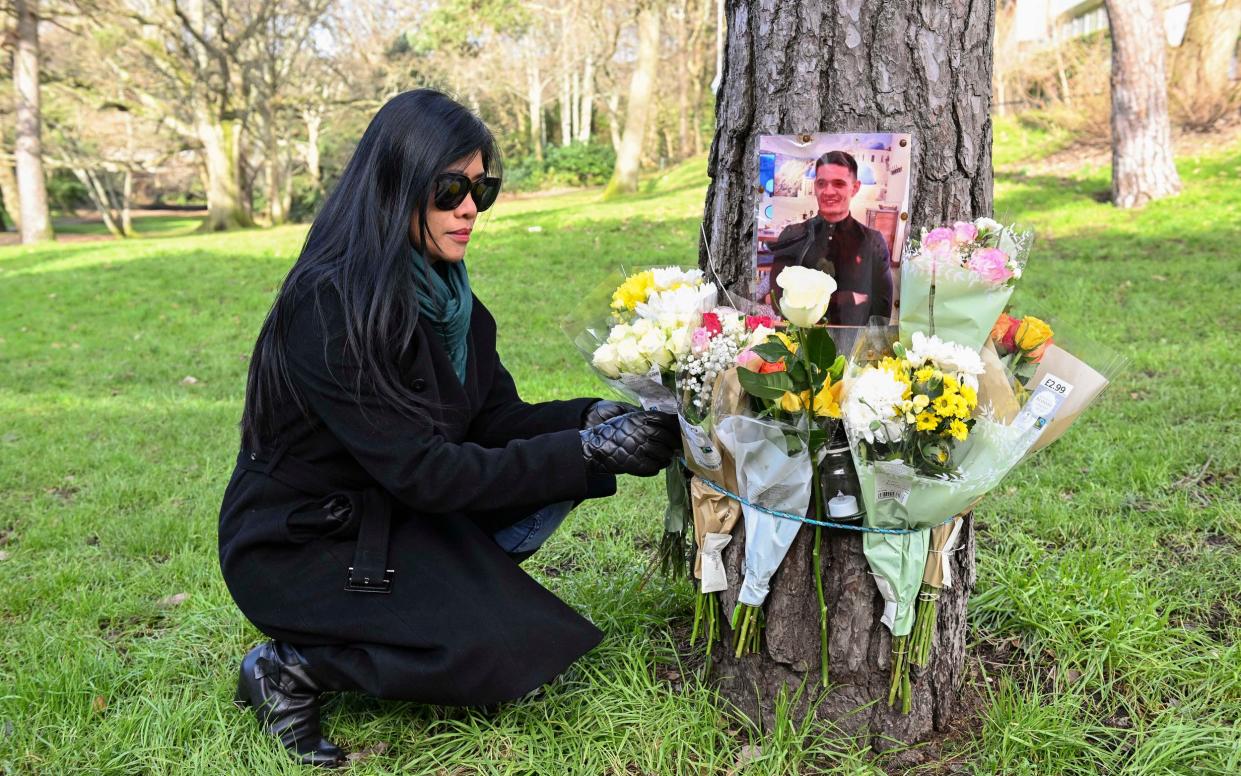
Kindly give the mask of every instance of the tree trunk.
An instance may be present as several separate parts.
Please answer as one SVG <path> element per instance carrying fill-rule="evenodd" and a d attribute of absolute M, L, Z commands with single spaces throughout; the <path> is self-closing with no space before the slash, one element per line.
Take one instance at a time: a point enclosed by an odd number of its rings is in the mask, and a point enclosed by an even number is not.
<path fill-rule="evenodd" d="M 308 174 L 316 191 L 322 192 L 321 170 L 319 140 L 319 135 L 322 122 L 322 115 L 320 111 L 307 109 L 303 111 L 303 117 L 307 130 L 307 139 L 304 149 L 304 160 Z"/>
<path fill-rule="evenodd" d="M 701 263 L 732 289 L 748 297 L 752 284 L 758 135 L 814 132 L 881 131 L 912 133 L 911 220 L 918 227 L 991 214 L 992 190 L 990 106 L 994 5 L 987 2 L 916 3 L 911 0 L 802 0 L 771 7 L 758 0 L 746 0 L 728 5 L 724 70 L 716 106 L 717 128 L 708 166 L 712 181 L 706 197 Z M 883 607 L 855 532 L 824 531 L 827 562 L 824 575 L 829 612 L 829 663 L 832 686 L 813 712 L 847 731 L 865 734 L 876 749 L 891 746 L 891 740 L 916 741 L 950 725 L 964 674 L 966 602 L 974 583 L 973 521 L 968 517 L 953 561 L 956 584 L 940 597 L 938 625 L 930 664 L 914 677 L 912 711 L 905 716 L 887 705 L 892 637 L 879 620 Z M 771 585 L 762 652 L 736 659 L 727 648 L 716 652 L 713 674 L 725 697 L 755 719 L 773 724 L 778 693 L 794 694 L 804 681 L 803 710 L 818 694 L 820 655 L 818 604 L 812 564 L 813 527 L 804 526 Z M 739 526 L 725 554 L 731 588 L 721 596 L 726 615 L 737 600 L 744 552 L 744 532 Z"/>
<path fill-rule="evenodd" d="M 220 231 L 252 225 L 244 205 L 236 121 L 215 121 L 200 115 L 195 125 L 197 137 L 201 144 L 206 178 L 208 206 L 208 217 L 202 228 L 206 231 Z"/>
<path fill-rule="evenodd" d="M 677 87 L 677 147 L 673 153 L 671 148 L 669 156 L 679 159 L 687 157 L 690 152 L 689 129 L 689 95 L 688 88 L 690 84 L 690 68 L 688 48 L 689 40 L 688 30 L 689 20 L 689 7 L 686 0 L 681 0 L 676 7 L 677 15 L 676 40 L 677 44 L 678 75 L 676 79 Z"/>
<path fill-rule="evenodd" d="M 638 178 L 644 143 L 653 117 L 655 77 L 659 59 L 660 25 L 660 12 L 648 4 L 641 7 L 637 17 L 638 37 L 637 60 L 631 80 L 625 115 L 625 123 L 613 175 L 605 193 L 605 197 L 616 193 L 632 193 L 638 190 Z"/>
<path fill-rule="evenodd" d="M 620 99 L 620 95 L 616 91 L 609 94 L 605 103 L 608 115 L 609 133 L 611 143 L 614 151 L 619 154 L 621 146 L 621 142 L 620 125 L 621 121 L 619 113 Z"/>
<path fill-rule="evenodd" d="M 588 54 L 585 60 L 582 78 L 582 90 L 580 108 L 580 122 L 578 140 L 583 143 L 591 142 L 593 129 L 592 125 L 593 119 L 593 109 L 595 96 L 594 67 L 593 55 Z"/>
<path fill-rule="evenodd" d="M 533 58 L 537 55 L 531 51 L 530 58 L 527 62 L 527 97 L 529 105 L 530 121 L 530 134 L 531 144 L 536 160 L 542 162 L 544 158 L 543 147 L 542 98 L 542 82 L 537 61 Z"/>
<path fill-rule="evenodd" d="M 38 29 L 38 0 L 18 0 L 15 5 L 17 20 L 17 41 L 13 65 L 13 72 L 16 102 L 16 133 L 15 156 L 20 216 L 21 242 L 26 244 L 53 239 L 42 157 L 40 90 L 40 63 Z"/>
<path fill-rule="evenodd" d="M 13 224 L 15 230 L 20 234 L 20 200 L 13 164 L 6 158 L 0 155 L 0 195 L 3 199 L 4 208 Z"/>
<path fill-rule="evenodd" d="M 1194 0 L 1181 46 L 1174 50 L 1169 95 L 1173 108 L 1182 122 L 1196 129 L 1208 129 L 1237 107 L 1241 92 L 1228 76 L 1241 28 L 1241 0 Z"/>
<path fill-rule="evenodd" d="M 1154 0 L 1105 0 L 1112 37 L 1111 99 L 1112 155 L 1112 201 L 1117 207 L 1128 208 L 1140 207 L 1151 201 L 1179 193 L 1181 186 L 1173 158 L 1165 76 L 1165 37 L 1161 14 Z"/>

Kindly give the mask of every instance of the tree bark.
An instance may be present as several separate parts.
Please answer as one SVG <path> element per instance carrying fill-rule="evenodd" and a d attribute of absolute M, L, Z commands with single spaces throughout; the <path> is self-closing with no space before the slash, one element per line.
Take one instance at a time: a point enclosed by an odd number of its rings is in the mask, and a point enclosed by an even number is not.
<path fill-rule="evenodd" d="M 706 201 L 700 262 L 732 290 L 749 297 L 752 287 L 758 134 L 875 131 L 912 133 L 911 221 L 920 227 L 990 214 L 992 206 L 991 131 L 990 127 L 993 3 L 962 0 L 940 3 L 885 0 L 802 0 L 773 6 L 760 0 L 747 0 L 728 4 L 723 75 L 716 105 L 717 129 L 707 166 L 712 179 Z M 812 711 L 845 730 L 867 736 L 875 748 L 891 747 L 891 740 L 916 741 L 949 726 L 964 676 L 965 606 L 974 583 L 974 549 L 971 519 L 966 517 L 959 551 L 954 556 L 955 587 L 943 591 L 931 663 L 914 676 L 912 712 L 906 716 L 887 706 L 891 645 L 889 630 L 879 622 L 883 602 L 870 576 L 857 533 L 826 531 L 824 576 L 830 618 L 829 656 L 831 688 Z M 774 579 L 767 603 L 763 651 L 737 659 L 726 647 L 717 650 L 712 674 L 725 696 L 753 718 L 772 725 L 778 693 L 793 694 L 806 682 L 802 711 L 818 696 L 820 653 L 818 605 L 812 565 L 813 527 L 804 526 Z M 724 554 L 731 586 L 722 596 L 725 614 L 731 612 L 740 584 L 745 541 L 741 526 Z"/>
<path fill-rule="evenodd" d="M 637 60 L 631 80 L 628 100 L 625 113 L 625 124 L 612 178 L 605 192 L 605 196 L 617 193 L 632 193 L 638 190 L 638 177 L 644 144 L 653 118 L 655 97 L 655 77 L 659 60 L 660 14 L 658 9 L 646 4 L 639 9 L 637 18 L 638 36 Z"/>
<path fill-rule="evenodd" d="M 321 170 L 319 140 L 320 130 L 323 116 L 320 110 L 305 109 L 302 114 L 307 130 L 307 139 L 304 149 L 303 155 L 308 174 L 316 191 L 322 192 Z"/>
<path fill-rule="evenodd" d="M 28 244 L 55 238 L 50 218 L 42 153 L 40 90 L 40 64 L 38 26 L 38 0 L 17 0 L 15 7 L 17 18 L 17 40 L 13 66 L 13 73 L 16 101 L 16 129 L 15 162 L 20 214 L 21 243 Z"/>
<path fill-rule="evenodd" d="M 1140 207 L 1151 201 L 1179 193 L 1181 186 L 1173 158 L 1165 76 L 1165 35 L 1161 14 L 1154 0 L 1105 0 L 1112 38 L 1111 98 L 1112 156 L 1112 203 L 1121 208 Z"/>
<path fill-rule="evenodd" d="M 1241 91 L 1228 75 L 1241 30 L 1241 0 L 1193 0 L 1185 34 L 1180 46 L 1174 50 L 1169 95 L 1174 111 L 1182 122 L 1196 129 L 1207 130 L 1236 108 L 1241 100 Z"/>

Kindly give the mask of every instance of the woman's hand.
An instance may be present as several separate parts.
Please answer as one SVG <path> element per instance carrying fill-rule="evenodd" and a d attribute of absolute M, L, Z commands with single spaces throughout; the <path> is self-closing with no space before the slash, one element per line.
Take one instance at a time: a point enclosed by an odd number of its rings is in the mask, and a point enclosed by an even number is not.
<path fill-rule="evenodd" d="M 640 411 L 627 413 L 581 431 L 583 454 L 589 468 L 593 473 L 630 474 L 641 476 L 653 476 L 668 465 L 680 447 L 680 435 L 676 415 L 655 411 Z"/>
<path fill-rule="evenodd" d="M 613 418 L 627 414 L 641 411 L 641 408 L 627 403 L 608 400 L 598 400 L 590 405 L 583 414 L 581 428 L 588 429 L 603 423 Z"/>

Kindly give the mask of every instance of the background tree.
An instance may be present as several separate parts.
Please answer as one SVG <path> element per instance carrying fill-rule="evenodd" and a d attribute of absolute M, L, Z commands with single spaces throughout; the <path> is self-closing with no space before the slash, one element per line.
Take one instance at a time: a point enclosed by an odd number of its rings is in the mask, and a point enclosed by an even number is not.
<path fill-rule="evenodd" d="M 1165 36 L 1162 15 L 1154 0 L 1105 0 L 1112 40 L 1111 94 L 1112 160 L 1112 203 L 1123 208 L 1140 207 L 1150 201 L 1179 193 L 1181 186 L 1173 158 L 1165 71 Z"/>
<path fill-rule="evenodd" d="M 637 40 L 636 63 L 631 77 L 624 126 L 613 175 L 605 193 L 605 197 L 620 193 L 637 192 L 641 157 L 655 98 L 656 69 L 659 65 L 661 17 L 661 10 L 656 4 L 656 0 L 644 0 L 636 10 Z"/>
<path fill-rule="evenodd" d="M 13 69 L 16 126 L 15 139 L 15 168 L 20 210 L 20 230 L 22 243 L 32 243 L 53 238 L 43 161 L 42 136 L 39 31 L 39 6 L 37 0 L 16 0 L 14 7 L 16 18 L 16 36 Z"/>
<path fill-rule="evenodd" d="M 1193 0 L 1184 36 L 1180 45 L 1172 53 L 1169 94 L 1174 112 L 1184 124 L 1197 129 L 1209 129 L 1227 115 L 1236 110 L 1241 100 L 1241 90 L 1231 78 L 1232 64 L 1241 31 L 1241 0 Z"/>
<path fill-rule="evenodd" d="M 994 5 L 988 2 L 921 3 L 914 0 L 863 0 L 845 5 L 827 0 L 802 0 L 771 6 L 758 0 L 729 3 L 724 74 L 716 110 L 717 128 L 710 155 L 702 264 L 734 290 L 749 294 L 753 254 L 758 135 L 836 131 L 896 131 L 913 133 L 910 219 L 915 227 L 991 214 L 992 202 L 990 99 Z M 861 550 L 860 536 L 852 532 L 828 533 L 825 578 L 831 627 L 829 652 L 832 689 L 812 711 L 848 731 L 867 731 L 878 749 L 890 745 L 886 737 L 912 741 L 949 726 L 962 682 L 966 639 L 965 604 L 975 581 L 973 520 L 967 517 L 953 565 L 957 584 L 940 596 L 938 629 L 930 664 L 914 681 L 912 713 L 903 716 L 887 706 L 891 637 L 879 620 L 882 605 Z M 766 607 L 765 645 L 760 655 L 734 659 L 726 648 L 717 652 L 713 673 L 724 695 L 753 718 L 773 723 L 776 700 L 783 691 L 793 698 L 803 685 L 817 689 L 820 660 L 818 604 L 812 569 L 813 530 L 802 530 L 773 581 Z M 736 603 L 744 549 L 744 531 L 726 549 L 725 559 L 734 587 L 722 594 L 725 612 Z M 816 694 L 812 688 L 801 694 L 803 709 Z"/>

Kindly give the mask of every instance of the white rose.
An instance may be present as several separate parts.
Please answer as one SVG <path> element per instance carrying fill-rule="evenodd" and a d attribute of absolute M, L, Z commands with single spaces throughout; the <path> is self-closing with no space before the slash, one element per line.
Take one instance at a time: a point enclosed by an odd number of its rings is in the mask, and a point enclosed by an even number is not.
<path fill-rule="evenodd" d="M 613 345 L 606 343 L 599 346 L 594 353 L 592 359 L 592 365 L 609 378 L 615 378 L 619 376 L 620 370 L 618 357 L 616 349 Z"/>
<path fill-rule="evenodd" d="M 803 327 L 810 327 L 817 323 L 827 311 L 831 296 L 838 286 L 832 277 L 821 271 L 799 266 L 790 266 L 782 270 L 776 280 L 777 284 L 784 290 L 780 304 L 781 311 L 785 318 L 795 325 Z"/>
<path fill-rule="evenodd" d="M 636 340 L 629 337 L 616 344 L 616 353 L 621 372 L 633 374 L 645 374 L 649 368 L 649 362 L 643 356 Z"/>
<path fill-rule="evenodd" d="M 607 343 L 615 345 L 625 339 L 632 337 L 634 333 L 632 327 L 628 324 L 621 323 L 613 327 L 609 332 Z"/>
<path fill-rule="evenodd" d="M 667 347 L 667 340 L 663 331 L 655 329 L 644 335 L 637 343 L 639 349 L 643 357 L 653 364 L 657 365 L 662 369 L 668 366 L 672 361 L 673 356 Z"/>
<path fill-rule="evenodd" d="M 675 358 L 679 360 L 690 353 L 692 342 L 692 333 L 690 329 L 685 327 L 679 327 L 674 329 L 668 334 L 667 341 L 667 345 Z"/>

